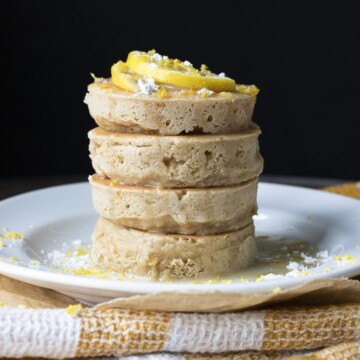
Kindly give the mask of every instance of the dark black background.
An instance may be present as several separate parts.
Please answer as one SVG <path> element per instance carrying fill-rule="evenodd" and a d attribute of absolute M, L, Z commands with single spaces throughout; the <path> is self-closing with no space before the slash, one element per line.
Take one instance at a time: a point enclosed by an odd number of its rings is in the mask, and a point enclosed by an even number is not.
<path fill-rule="evenodd" d="M 360 179 L 359 137 L 360 41 L 359 13 L 355 1 L 122 1 L 14 1 L 1 1 L 1 90 L 0 177 L 44 175 L 88 174 L 92 172 L 88 154 L 87 131 L 95 126 L 83 102 L 87 84 L 92 81 L 89 73 L 93 72 L 98 76 L 109 76 L 110 65 L 120 59 L 125 60 L 128 51 L 155 49 L 162 54 L 189 60 L 195 65 L 206 64 L 215 72 L 224 71 L 240 83 L 255 83 L 260 89 L 254 119 L 262 126 L 261 148 L 265 161 L 265 174 L 275 174 Z"/>

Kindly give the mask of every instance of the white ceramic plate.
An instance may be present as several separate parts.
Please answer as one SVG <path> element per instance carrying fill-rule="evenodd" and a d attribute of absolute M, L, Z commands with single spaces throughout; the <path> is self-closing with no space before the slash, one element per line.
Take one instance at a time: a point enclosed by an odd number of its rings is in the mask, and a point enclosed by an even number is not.
<path fill-rule="evenodd" d="M 317 251 L 327 250 L 331 255 L 326 262 L 322 263 L 307 272 L 306 276 L 293 277 L 283 276 L 268 277 L 265 281 L 240 282 L 240 276 L 231 281 L 210 281 L 210 283 L 195 284 L 190 281 L 182 281 L 169 283 L 142 279 L 132 280 L 106 280 L 93 277 L 57 273 L 44 262 L 46 253 L 62 248 L 64 242 L 70 242 L 79 238 L 84 243 L 90 243 L 90 238 L 97 216 L 92 207 L 90 189 L 88 183 L 79 183 L 40 190 L 13 197 L 0 202 L 0 232 L 3 227 L 25 234 L 25 241 L 13 242 L 15 246 L 8 246 L 4 240 L 5 245 L 0 251 L 0 273 L 28 283 L 53 289 L 88 303 L 97 303 L 117 297 L 165 291 L 182 290 L 238 292 L 268 292 L 277 287 L 286 288 L 317 278 L 350 276 L 360 275 L 360 201 L 326 192 L 296 187 L 264 183 L 260 183 L 258 195 L 259 215 L 255 217 L 255 222 L 257 235 L 269 235 L 271 241 L 276 242 L 275 237 L 289 237 L 304 240 L 313 245 Z M 37 259 L 42 265 L 35 267 L 31 265 L 31 259 Z M 8 260 L 15 255 L 18 261 Z M 273 268 L 269 265 L 269 272 L 275 272 Z M 281 249 L 286 251 L 286 245 Z"/>

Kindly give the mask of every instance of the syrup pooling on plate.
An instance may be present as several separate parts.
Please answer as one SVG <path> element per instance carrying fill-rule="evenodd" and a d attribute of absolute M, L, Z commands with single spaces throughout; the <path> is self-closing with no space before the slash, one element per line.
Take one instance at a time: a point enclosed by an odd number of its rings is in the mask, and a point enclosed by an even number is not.
<path fill-rule="evenodd" d="M 292 276 L 287 274 L 291 271 L 291 264 L 298 264 L 293 267 L 304 269 L 308 268 L 308 264 L 305 264 L 305 257 L 311 258 L 315 258 L 318 250 L 308 241 L 291 237 L 285 237 L 264 235 L 256 237 L 257 247 L 257 256 L 254 264 L 250 267 L 242 270 L 242 281 L 260 281 L 273 278 L 270 274 L 278 276 Z M 235 279 L 239 276 L 237 274 L 230 277 Z M 295 274 L 299 276 L 304 275 L 300 273 Z"/>

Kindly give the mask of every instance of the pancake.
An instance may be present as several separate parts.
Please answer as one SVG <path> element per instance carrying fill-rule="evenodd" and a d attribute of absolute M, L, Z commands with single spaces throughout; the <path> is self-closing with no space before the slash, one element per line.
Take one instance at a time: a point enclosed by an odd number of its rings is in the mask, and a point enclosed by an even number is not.
<path fill-rule="evenodd" d="M 124 274 L 144 276 L 163 279 L 170 278 L 193 278 L 205 276 L 215 276 L 235 272 L 242 268 L 250 265 L 255 257 L 256 250 L 253 224 L 251 223 L 241 230 L 217 235 L 204 236 L 184 235 L 177 235 L 145 232 L 126 228 L 116 225 L 101 217 L 97 223 L 92 236 L 92 245 L 91 260 L 94 265 L 106 270 L 112 270 Z"/>
<path fill-rule="evenodd" d="M 152 232 L 165 232 L 183 234 L 211 234 L 237 230 L 252 222 L 252 217 L 257 211 L 256 199 L 257 185 L 257 179 L 248 182 L 240 185 L 226 187 L 210 188 L 162 189 L 153 187 L 125 186 L 115 184 L 111 180 L 102 178 L 97 175 L 93 175 L 89 179 L 91 185 L 93 204 L 96 211 L 102 216 L 119 225 Z"/>
<path fill-rule="evenodd" d="M 168 188 L 225 186 L 239 184 L 259 176 L 263 167 L 263 161 L 259 152 L 258 137 L 260 130 L 254 126 L 253 128 L 237 134 L 219 135 L 165 136 L 138 134 L 129 134 L 109 132 L 100 128 L 95 128 L 89 132 L 90 144 L 90 155 L 93 167 L 97 174 L 116 180 L 123 184 L 132 185 L 143 185 L 162 186 Z"/>
<path fill-rule="evenodd" d="M 90 155 L 93 167 L 97 174 L 118 181 L 123 184 L 132 185 L 143 185 L 162 186 L 168 188 L 224 186 L 239 184 L 259 176 L 263 167 L 263 161 L 259 151 L 258 138 L 260 131 L 256 126 L 239 134 L 217 135 L 167 136 L 116 133 L 107 131 L 100 128 L 95 128 L 89 132 L 90 144 Z"/>
<path fill-rule="evenodd" d="M 226 133 L 239 131 L 249 128 L 257 96 L 251 96 L 235 92 L 214 94 L 208 97 L 203 97 L 197 93 L 185 95 L 181 94 L 181 90 L 167 86 L 170 98 L 160 98 L 156 94 L 150 95 L 138 93 L 132 93 L 114 86 L 110 80 L 104 80 L 90 84 L 84 101 L 88 106 L 90 114 L 99 126 L 110 131 L 122 132 L 151 133 L 165 135 L 176 135 L 186 133 Z"/>

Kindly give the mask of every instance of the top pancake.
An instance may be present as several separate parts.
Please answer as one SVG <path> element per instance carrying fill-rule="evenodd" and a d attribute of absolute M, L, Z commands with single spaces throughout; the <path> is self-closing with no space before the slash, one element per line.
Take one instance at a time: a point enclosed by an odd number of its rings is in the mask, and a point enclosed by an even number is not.
<path fill-rule="evenodd" d="M 155 94 L 149 95 L 138 93 L 131 93 L 114 86 L 110 80 L 106 79 L 90 84 L 84 101 L 88 106 L 91 115 L 99 126 L 109 131 L 120 132 L 151 133 L 165 135 L 177 135 L 187 133 L 203 133 L 222 134 L 247 129 L 250 124 L 257 96 L 251 96 L 235 92 L 231 93 L 216 93 L 206 98 L 196 93 L 192 94 L 182 94 L 179 88 L 166 86 L 170 98 L 160 98 Z"/>

